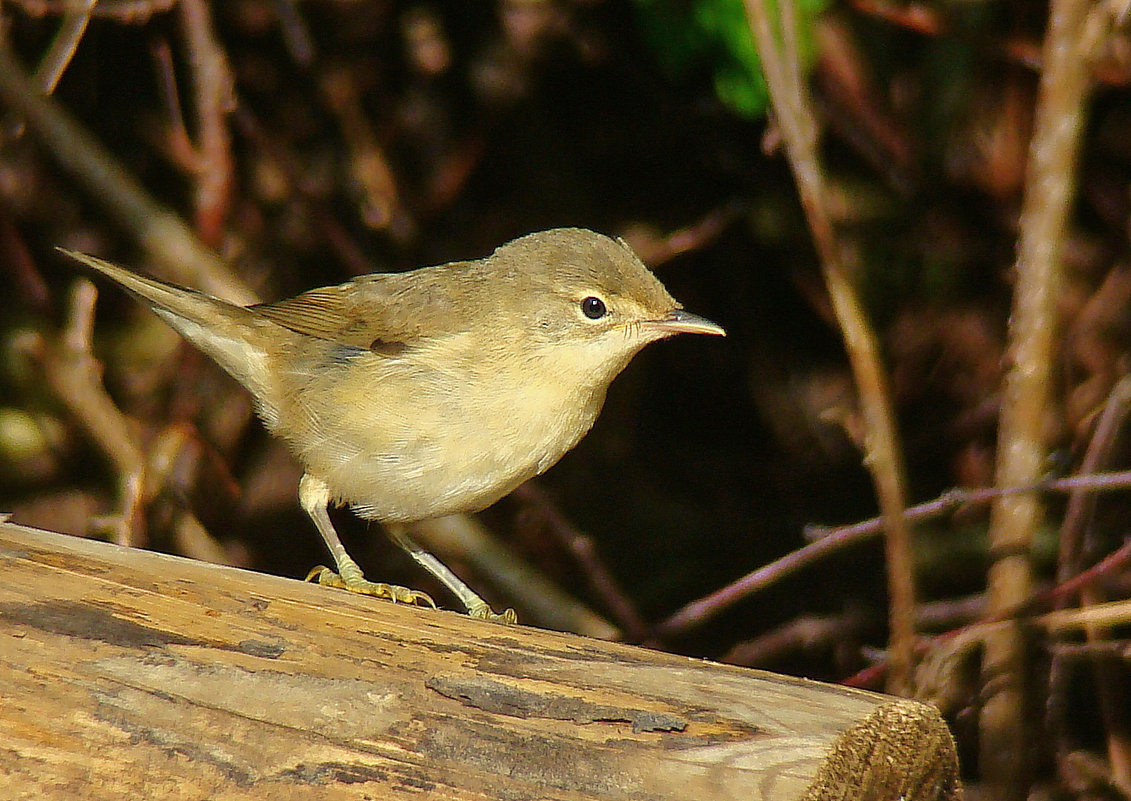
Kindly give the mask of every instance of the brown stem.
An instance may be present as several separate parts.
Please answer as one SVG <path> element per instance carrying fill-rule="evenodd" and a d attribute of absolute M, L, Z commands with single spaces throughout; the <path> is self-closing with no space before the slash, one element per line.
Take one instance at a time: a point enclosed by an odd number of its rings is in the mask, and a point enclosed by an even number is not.
<path fill-rule="evenodd" d="M 1100 659 L 1093 664 L 1102 714 L 1107 732 L 1108 756 L 1114 780 L 1126 784 L 1131 783 L 1131 759 L 1122 713 L 1125 690 L 1123 677 L 1110 660 Z M 1093 494 L 1078 490 L 1071 494 L 1061 527 L 1057 579 L 1062 586 L 1069 577 L 1081 574 L 1092 549 L 1088 547 L 1090 524 L 1094 514 L 1095 498 Z M 1123 377 L 1111 390 L 1081 464 L 1081 469 L 1089 472 L 1101 469 L 1107 461 L 1131 409 L 1131 378 Z M 1049 700 L 1047 704 L 1050 728 L 1058 737 L 1062 757 L 1070 747 L 1061 733 L 1067 730 L 1069 721 L 1069 683 L 1074 670 L 1062 657 L 1054 653 L 1049 680 Z M 1108 638 L 1109 633 L 1099 627 L 1089 625 L 1084 631 L 1089 644 L 1096 644 Z M 1103 601 L 1098 590 L 1085 586 L 1079 594 L 1080 601 L 1089 605 Z M 1066 593 L 1057 597 L 1058 609 L 1067 606 L 1074 598 Z"/>
<path fill-rule="evenodd" d="M 212 252 L 205 248 L 175 212 L 152 199 L 130 174 L 124 171 L 111 155 L 50 97 L 45 97 L 28 77 L 12 51 L 6 32 L 0 27 L 0 101 L 21 115 L 28 128 L 66 171 L 96 199 L 108 215 L 131 234 L 161 268 L 166 278 L 198 287 L 214 295 L 245 305 L 256 302 L 255 296 L 232 270 Z"/>
<path fill-rule="evenodd" d="M 806 532 L 813 542 L 753 571 L 711 594 L 686 605 L 653 629 L 654 636 L 670 636 L 678 634 L 708 619 L 753 593 L 760 591 L 803 568 L 845 548 L 868 540 L 884 531 L 885 519 L 878 517 L 849 525 L 837 527 L 810 527 Z M 1123 491 L 1131 488 L 1131 470 L 1046 480 L 1025 487 L 1007 488 L 952 489 L 934 500 L 905 509 L 903 517 L 910 523 L 932 519 L 965 506 L 991 503 L 999 498 L 1038 491 L 1053 492 L 1071 492 L 1083 489 L 1093 492 Z"/>
<path fill-rule="evenodd" d="M 766 0 L 744 0 L 776 116 L 820 260 L 825 282 L 845 343 L 860 398 L 864 427 L 865 463 L 871 472 L 885 524 L 888 586 L 890 602 L 890 665 L 888 690 L 901 694 L 909 694 L 914 650 L 914 589 L 908 525 L 905 518 L 904 468 L 885 375 L 880 360 L 878 343 L 856 294 L 849 271 L 842 258 L 829 210 L 817 150 L 817 125 L 797 54 L 794 15 L 783 12 L 782 45 L 775 33 Z"/>
<path fill-rule="evenodd" d="M 1022 618 L 1034 622 L 1051 633 L 1068 628 L 1080 628 L 1089 625 L 1109 625 L 1125 623 L 1131 618 L 1131 603 L 1124 601 L 1078 610 L 1059 610 L 1034 618 L 1032 611 L 1046 606 L 1058 598 L 1079 593 L 1085 588 L 1122 571 L 1131 560 L 1131 538 L 1123 546 L 1092 567 L 1062 584 L 1031 596 L 1016 607 L 991 615 L 985 615 L 977 622 L 965 627 L 949 631 L 935 638 L 933 642 L 938 643 L 981 628 L 984 636 L 1002 626 L 1003 622 L 1013 622 Z M 886 670 L 886 662 L 880 661 L 841 682 L 847 686 L 871 687 Z M 917 647 L 923 651 L 934 645 L 921 639 Z"/>
<path fill-rule="evenodd" d="M 1057 301 L 1060 282 L 1059 256 L 1065 233 L 1089 83 L 1088 52 L 1081 52 L 1080 42 L 1090 3 L 1086 0 L 1053 0 L 1044 49 L 1044 63 L 1027 171 L 1016 266 L 1017 280 L 1010 330 L 1011 367 L 1005 380 L 1000 424 L 996 483 L 1000 486 L 1023 486 L 1035 483 L 1042 473 L 1048 444 L 1044 441 L 1044 424 L 1049 412 L 1052 370 L 1058 332 Z M 980 715 L 980 769 L 994 799 L 1022 799 L 1027 795 L 1031 771 L 1030 727 L 1026 721 L 1031 709 L 1025 685 L 1025 644 L 1019 624 L 1009 621 L 986 636 L 982 676 L 990 693 Z M 1035 493 L 1000 497 L 992 507 L 990 537 L 993 562 L 987 578 L 990 615 L 1016 607 L 1032 594 L 1033 579 L 1029 555 L 1032 538 L 1045 516 L 1039 497 Z"/>
<path fill-rule="evenodd" d="M 92 11 L 98 0 L 81 0 L 81 5 L 64 12 L 60 27 L 47 52 L 41 60 L 35 76 L 45 94 L 52 94 L 75 53 L 89 22 Z"/>
<path fill-rule="evenodd" d="M 30 335 L 18 344 L 41 365 L 48 387 L 81 425 L 91 439 L 110 460 L 118 477 L 119 512 L 113 516 L 114 541 L 121 545 L 136 545 L 140 536 L 142 491 L 145 466 L 144 457 L 130 435 L 132 426 L 106 393 L 101 381 L 102 366 L 93 356 L 91 348 L 96 290 L 88 280 L 76 280 L 70 299 L 66 325 L 56 341 L 48 341 L 36 334 Z"/>
<path fill-rule="evenodd" d="M 228 68 L 226 57 L 214 34 L 208 5 L 202 0 L 181 0 L 179 7 L 182 28 L 192 69 L 194 95 L 198 130 L 195 167 L 196 187 L 196 231 L 209 246 L 216 247 L 221 243 L 231 199 L 232 179 L 232 157 L 226 116 L 235 106 L 233 79 Z"/>
<path fill-rule="evenodd" d="M 512 496 L 532 509 L 540 521 L 561 546 L 570 552 L 586 576 L 590 587 L 624 630 L 626 639 L 631 642 L 642 642 L 649 634 L 648 626 L 628 595 L 623 590 L 598 554 L 592 539 L 576 529 L 547 494 L 534 481 L 528 481 L 514 490 Z"/>

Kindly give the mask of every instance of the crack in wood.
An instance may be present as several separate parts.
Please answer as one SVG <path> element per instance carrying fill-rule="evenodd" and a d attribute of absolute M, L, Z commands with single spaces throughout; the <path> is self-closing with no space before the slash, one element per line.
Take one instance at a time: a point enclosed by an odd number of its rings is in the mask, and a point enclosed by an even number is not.
<path fill-rule="evenodd" d="M 570 721 L 581 724 L 601 722 L 622 722 L 631 724 L 634 733 L 649 732 L 683 732 L 689 723 L 681 716 L 669 713 L 592 703 L 578 698 L 544 692 L 536 692 L 490 679 L 476 677 L 466 678 L 435 676 L 425 682 L 427 687 L 445 696 L 485 711 L 523 718 L 543 718 Z"/>
<path fill-rule="evenodd" d="M 280 641 L 245 639 L 236 644 L 190 637 L 121 618 L 107 608 L 67 601 L 54 601 L 34 604 L 0 604 L 0 618 L 14 624 L 27 626 L 49 633 L 76 638 L 100 641 L 110 645 L 131 649 L 142 647 L 164 648 L 171 645 L 204 647 L 237 652 L 262 658 L 277 659 L 285 653 L 287 647 Z"/>

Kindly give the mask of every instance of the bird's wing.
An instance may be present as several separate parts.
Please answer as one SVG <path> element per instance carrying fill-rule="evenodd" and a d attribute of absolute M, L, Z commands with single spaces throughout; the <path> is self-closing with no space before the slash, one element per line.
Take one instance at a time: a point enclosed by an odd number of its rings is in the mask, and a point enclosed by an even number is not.
<path fill-rule="evenodd" d="M 404 275 L 381 274 L 361 277 L 345 284 L 314 289 L 289 299 L 250 307 L 252 311 L 277 324 L 300 334 L 385 355 L 397 355 L 425 338 L 426 320 L 435 316 L 427 297 L 422 298 L 419 292 L 407 293 L 411 285 Z"/>

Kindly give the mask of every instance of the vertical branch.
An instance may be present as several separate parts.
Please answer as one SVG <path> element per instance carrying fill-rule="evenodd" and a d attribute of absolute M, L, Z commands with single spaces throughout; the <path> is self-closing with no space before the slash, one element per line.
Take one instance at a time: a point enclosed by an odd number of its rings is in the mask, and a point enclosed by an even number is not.
<path fill-rule="evenodd" d="M 1125 688 L 1124 672 L 1113 660 L 1100 658 L 1093 663 L 1101 715 L 1107 731 L 1108 758 L 1113 781 L 1119 786 L 1131 787 L 1131 742 L 1123 716 Z M 1095 556 L 1091 524 L 1095 512 L 1096 493 L 1080 488 L 1070 493 L 1060 532 L 1060 544 L 1056 579 L 1058 587 L 1066 587 L 1071 580 L 1087 571 L 1086 560 Z M 1124 377 L 1115 384 L 1099 417 L 1079 469 L 1081 474 L 1093 474 L 1105 468 L 1131 410 L 1131 377 Z M 1065 657 L 1054 652 L 1049 677 L 1049 698 L 1046 707 L 1051 729 L 1062 736 L 1057 744 L 1060 758 L 1066 754 L 1068 746 L 1064 735 L 1071 717 L 1069 709 L 1069 681 L 1074 672 Z M 1063 593 L 1057 597 L 1056 608 L 1063 608 L 1077 598 L 1087 607 L 1106 600 L 1095 585 L 1085 585 L 1076 593 Z M 1097 644 L 1109 639 L 1108 628 L 1087 624 L 1083 630 L 1088 643 Z"/>
<path fill-rule="evenodd" d="M 232 160 L 226 116 L 235 106 L 233 82 L 224 53 L 214 34 L 209 9 L 204 0 L 180 0 L 179 11 L 191 66 L 198 130 L 195 167 L 196 189 L 195 207 L 197 232 L 208 245 L 215 247 L 220 244 L 231 199 L 232 173 Z"/>
<path fill-rule="evenodd" d="M 255 303 L 255 296 L 230 268 L 203 245 L 174 211 L 156 202 L 114 159 L 101 145 L 51 98 L 44 96 L 29 78 L 13 52 L 5 30 L 0 25 L 0 102 L 22 116 L 28 130 L 38 138 L 60 166 L 97 199 L 101 208 L 136 239 L 154 261 L 161 265 L 165 276 L 182 283 L 192 284 L 210 293 L 241 304 Z"/>
<path fill-rule="evenodd" d="M 106 392 L 101 380 L 102 367 L 92 354 L 94 311 L 97 292 L 89 280 L 77 280 L 69 302 L 66 327 L 55 340 L 49 341 L 35 333 L 22 339 L 18 345 L 41 365 L 47 386 L 66 407 L 108 458 L 117 474 L 120 513 L 114 516 L 114 539 L 118 545 L 137 545 L 140 536 L 142 495 L 145 471 L 144 457 L 130 435 L 131 425 Z"/>
<path fill-rule="evenodd" d="M 1016 266 L 1017 280 L 1009 337 L 1012 364 L 1005 380 L 999 434 L 996 483 L 1001 487 L 1032 486 L 1042 475 L 1047 448 L 1043 425 L 1050 408 L 1052 368 L 1058 333 L 1056 305 L 1060 281 L 1059 257 L 1074 189 L 1073 181 L 1088 90 L 1089 54 L 1081 48 L 1090 4 L 1088 0 L 1053 0 L 1043 52 L 1044 63 L 1027 171 Z M 980 770 L 995 799 L 1023 799 L 1027 793 L 1030 769 L 1025 676 L 1026 662 L 1020 625 L 1014 622 L 995 628 L 986 638 L 983 677 L 992 690 L 980 717 Z M 1018 607 L 1031 594 L 1033 581 L 1029 553 L 1033 534 L 1043 519 L 1043 508 L 1036 493 L 1001 496 L 991 511 L 991 553 L 995 558 L 988 575 L 989 615 Z"/>
<path fill-rule="evenodd" d="M 865 315 L 840 252 L 826 198 L 817 150 L 817 129 L 812 104 L 802 78 L 792 14 L 783 13 L 785 48 L 779 45 L 766 0 L 744 0 L 777 120 L 816 246 L 832 305 L 842 332 L 859 395 L 865 431 L 865 463 L 872 475 L 885 527 L 888 586 L 890 601 L 889 691 L 905 694 L 909 691 L 914 645 L 914 590 L 908 524 L 905 518 L 904 466 L 877 341 Z"/>

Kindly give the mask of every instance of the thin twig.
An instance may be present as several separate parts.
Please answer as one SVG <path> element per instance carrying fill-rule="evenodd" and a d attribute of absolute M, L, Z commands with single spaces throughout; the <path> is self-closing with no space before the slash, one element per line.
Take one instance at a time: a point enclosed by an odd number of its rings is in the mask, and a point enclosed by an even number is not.
<path fill-rule="evenodd" d="M 385 230 L 402 240 L 415 225 L 402 201 L 396 177 L 372 124 L 364 112 L 353 73 L 345 69 L 332 67 L 327 69 L 322 77 L 321 86 L 327 105 L 336 116 L 346 145 L 350 152 L 350 172 L 361 198 L 361 217 L 366 224 L 374 229 Z"/>
<path fill-rule="evenodd" d="M 114 220 L 134 237 L 169 279 L 198 287 L 214 295 L 245 305 L 256 302 L 254 294 L 228 266 L 201 243 L 175 212 L 158 203 L 79 125 L 51 97 L 45 97 L 28 77 L 12 51 L 6 32 L 0 27 L 0 99 L 18 114 L 51 154 L 99 203 Z"/>
<path fill-rule="evenodd" d="M 85 430 L 90 438 L 110 460 L 118 477 L 119 511 L 112 523 L 115 543 L 122 545 L 138 544 L 141 523 L 140 510 L 145 466 L 143 454 L 130 437 L 131 425 L 106 393 L 101 381 L 101 365 L 93 356 L 91 347 L 95 304 L 97 293 L 93 285 L 84 278 L 75 282 L 71 295 L 66 324 L 56 342 L 50 342 L 37 334 L 26 336 L 18 343 L 22 350 L 37 360 L 44 372 L 47 385 Z"/>
<path fill-rule="evenodd" d="M 1123 545 L 1095 564 L 1052 588 L 1037 594 L 1031 606 L 1052 603 L 1076 595 L 1099 580 L 1122 571 L 1131 561 L 1131 537 Z"/>
<path fill-rule="evenodd" d="M 1036 593 L 1014 608 L 985 616 L 976 623 L 938 635 L 931 642 L 922 638 L 916 650 L 924 651 L 938 643 L 980 628 L 985 636 L 1006 624 L 1018 621 L 1035 622 L 1054 633 L 1060 626 L 1071 629 L 1095 623 L 1095 616 L 1089 617 L 1086 610 L 1059 610 L 1034 619 L 1034 610 L 1048 606 L 1060 597 L 1072 595 L 1110 575 L 1124 571 L 1131 560 L 1131 537 L 1121 547 L 1097 564 L 1061 585 Z M 886 670 L 886 662 L 882 660 L 841 682 L 847 686 L 872 687 Z M 1117 616 L 1124 612 L 1110 609 L 1098 614 Z M 1066 613 L 1061 617 L 1057 617 L 1061 612 Z"/>
<path fill-rule="evenodd" d="M 1124 693 L 1122 672 L 1108 661 L 1100 660 L 1093 664 L 1097 685 L 1101 714 L 1107 734 L 1108 758 L 1114 779 L 1131 785 L 1131 761 L 1126 736 L 1122 734 L 1123 705 L 1120 700 Z M 1058 583 L 1063 586 L 1071 576 L 1083 574 L 1085 561 L 1088 557 L 1091 523 L 1094 517 L 1095 499 L 1093 494 L 1078 490 L 1071 493 L 1060 532 L 1060 548 L 1057 572 Z M 1105 465 L 1131 410 L 1131 378 L 1123 377 L 1111 390 L 1081 464 L 1081 469 L 1087 472 L 1099 470 Z M 1049 676 L 1049 700 L 1046 705 L 1052 731 L 1059 732 L 1067 731 L 1069 720 L 1069 683 L 1072 673 L 1062 659 L 1054 655 Z M 1080 600 L 1085 605 L 1093 605 L 1103 600 L 1094 585 L 1082 585 Z M 1094 626 L 1086 626 L 1085 631 L 1086 640 L 1093 645 L 1107 638 L 1107 633 Z M 1057 605 L 1062 608 L 1072 601 L 1072 595 L 1066 593 L 1057 597 Z M 1062 746 L 1060 751 L 1067 754 L 1068 746 Z"/>
<path fill-rule="evenodd" d="M 817 127 L 809 95 L 803 81 L 798 57 L 796 21 L 791 13 L 782 13 L 780 44 L 766 0 L 745 0 L 747 13 L 780 130 L 819 257 L 830 299 L 842 332 L 859 395 L 864 426 L 865 462 L 872 475 L 885 525 L 892 669 L 889 674 L 889 690 L 902 694 L 910 691 L 914 641 L 914 590 L 908 526 L 903 514 L 905 506 L 904 471 L 885 374 L 881 365 L 877 340 L 869 325 L 840 252 L 826 196 L 817 149 Z"/>
<path fill-rule="evenodd" d="M 65 327 L 52 342 L 33 332 L 18 339 L 16 345 L 40 364 L 48 387 L 110 461 L 117 476 L 118 492 L 117 509 L 114 514 L 104 517 L 104 527 L 112 530 L 115 544 L 136 547 L 143 544 L 144 508 L 169 478 L 169 471 L 159 460 L 172 461 L 171 451 L 179 445 L 152 448 L 146 454 L 135 441 L 136 425 L 118 409 L 102 383 L 102 366 L 92 351 L 96 289 L 87 279 L 76 280 L 70 297 Z M 196 535 L 194 542 L 215 541 L 191 512 L 184 511 L 179 514 L 178 524 Z M 218 557 L 218 545 L 209 552 L 211 561 L 227 561 Z M 168 435 L 157 438 L 159 444 L 169 441 Z"/>
<path fill-rule="evenodd" d="M 235 107 L 234 82 L 224 52 L 214 34 L 209 7 L 203 0 L 181 0 L 179 6 L 181 25 L 187 47 L 192 76 L 198 132 L 193 173 L 196 179 L 195 205 L 196 231 L 206 243 L 214 248 L 221 244 L 231 200 L 233 161 L 226 117 Z"/>
<path fill-rule="evenodd" d="M 1074 661 L 1104 659 L 1119 659 L 1125 661 L 1131 661 L 1131 640 L 1123 639 L 1119 640 L 1107 640 L 1096 643 L 1063 642 L 1052 645 L 1050 651 L 1054 657 L 1068 659 Z"/>
<path fill-rule="evenodd" d="M 687 253 L 701 249 L 716 239 L 747 210 L 746 204 L 736 201 L 731 201 L 709 212 L 701 218 L 682 228 L 663 235 L 652 235 L 646 231 L 627 231 L 624 235 L 644 263 L 654 270 L 671 260 Z"/>
<path fill-rule="evenodd" d="M 1051 632 L 1078 629 L 1086 629 L 1090 627 L 1102 627 L 1125 626 L 1131 623 L 1131 600 L 1124 599 L 1075 609 L 1066 609 L 1048 613 L 1038 618 L 1037 622 Z"/>
<path fill-rule="evenodd" d="M 45 94 L 52 94 L 75 53 L 90 20 L 92 11 L 99 0 L 81 0 L 81 5 L 77 6 L 72 2 L 63 14 L 60 27 L 47 52 L 43 57 L 36 72 L 36 80 Z"/>
<path fill-rule="evenodd" d="M 284 43 L 293 60 L 300 66 L 306 69 L 310 68 L 316 56 L 316 48 L 310 30 L 297 6 L 297 0 L 281 0 L 276 5 L 276 12 Z"/>
<path fill-rule="evenodd" d="M 739 601 L 840 550 L 868 540 L 884 531 L 884 518 L 877 517 L 854 524 L 838 527 L 809 527 L 805 533 L 813 542 L 755 570 L 726 586 L 683 607 L 654 628 L 654 636 L 667 637 L 677 635 L 694 626 L 702 623 Z M 908 522 L 921 522 L 953 511 L 962 507 L 989 503 L 999 498 L 1042 491 L 1053 492 L 1069 492 L 1084 488 L 1093 492 L 1111 492 L 1131 489 L 1131 470 L 1109 473 L 1042 480 L 1026 487 L 1005 488 L 952 489 L 934 500 L 906 509 L 904 515 Z"/>
<path fill-rule="evenodd" d="M 519 606 L 534 624 L 562 631 L 569 631 L 600 639 L 615 640 L 620 638 L 620 632 L 606 620 L 566 593 L 539 571 L 521 559 L 475 518 L 467 515 L 451 515 L 412 524 L 412 533 L 427 549 L 437 554 L 445 563 L 464 564 L 488 579 Z"/>
<path fill-rule="evenodd" d="M 512 496 L 531 507 L 554 538 L 571 553 L 585 574 L 590 586 L 623 629 L 629 642 L 642 642 L 649 634 L 648 625 L 631 600 L 599 557 L 591 538 L 576 529 L 560 511 L 544 490 L 537 486 L 535 482 L 526 482 L 513 491 Z"/>
<path fill-rule="evenodd" d="M 919 522 L 939 516 L 964 506 L 986 504 L 999 498 L 1038 492 L 1072 493 L 1081 490 L 1094 493 L 1115 492 L 1131 489 L 1131 471 L 1114 471 L 1116 472 L 1088 474 L 1041 480 L 1027 486 L 1019 487 L 955 488 L 947 491 L 934 500 L 908 508 L 904 515 L 912 522 Z M 805 532 L 806 538 L 814 541 L 829 536 L 849 537 L 879 534 L 883 529 L 883 518 L 875 517 L 855 524 L 834 527 L 822 526 L 807 526 Z"/>
<path fill-rule="evenodd" d="M 987 37 L 953 21 L 951 11 L 922 3 L 898 4 L 883 0 L 851 0 L 852 7 L 857 11 L 925 36 L 941 38 L 951 42 L 963 42 L 972 46 L 989 58 L 1015 65 L 1037 73 L 1041 72 L 1044 58 L 1040 43 L 1022 35 L 1012 35 L 1001 38 Z M 1092 80 L 1100 84 L 1116 87 L 1124 87 L 1131 83 L 1131 77 L 1126 60 L 1117 52 L 1110 52 L 1088 62 Z M 1098 13 L 1107 14 L 1126 8 L 1125 4 L 1096 3 L 1093 7 Z"/>
<path fill-rule="evenodd" d="M 100 0 L 92 11 L 92 16 L 115 19 L 121 22 L 141 24 L 153 16 L 170 10 L 178 0 Z M 72 7 L 75 0 L 10 0 L 11 4 L 20 6 L 27 15 L 34 16 L 49 14 L 66 14 Z"/>
<path fill-rule="evenodd" d="M 754 639 L 733 645 L 719 661 L 749 667 L 759 667 L 768 666 L 798 652 L 811 652 L 819 649 L 832 650 L 852 642 L 856 634 L 863 629 L 865 622 L 857 611 L 850 610 L 840 614 L 820 617 L 808 615 L 797 618 L 762 634 Z"/>
<path fill-rule="evenodd" d="M 1090 3 L 1086 0 L 1053 0 L 1044 47 L 1044 72 L 1041 80 L 1028 165 L 1016 265 L 1017 277 L 1010 331 L 1011 367 L 1005 379 L 1000 423 L 996 483 L 1002 487 L 1035 484 L 1043 470 L 1048 447 L 1044 439 L 1058 331 L 1057 306 L 1061 276 L 1059 257 L 1066 230 L 1089 83 L 1088 52 L 1082 52 L 1080 43 Z M 1018 624 L 998 626 L 986 637 L 982 680 L 993 689 L 980 710 L 980 770 L 994 799 L 1025 799 L 1031 777 L 1031 700 L 1025 684 L 1026 666 L 1024 639 Z M 1044 510 L 1036 493 L 1000 497 L 992 507 L 990 532 L 991 554 L 995 557 L 987 581 L 990 614 L 1015 608 L 1032 594 L 1033 580 L 1029 554 L 1033 535 L 1044 519 Z"/>
<path fill-rule="evenodd" d="M 165 105 L 165 112 L 168 118 L 168 131 L 162 142 L 163 147 L 167 150 L 173 161 L 187 171 L 196 170 L 197 155 L 185 121 L 172 53 L 168 42 L 163 38 L 152 43 L 151 51 L 156 62 L 159 86 Z"/>
<path fill-rule="evenodd" d="M 853 533 L 848 538 L 837 535 L 829 536 L 811 543 L 745 575 L 740 579 L 702 598 L 688 604 L 654 627 L 654 636 L 661 639 L 680 634 L 695 625 L 702 623 L 719 612 L 751 594 L 764 589 L 785 577 L 854 542 L 864 541 L 878 532 L 868 530 L 862 533 Z"/>

